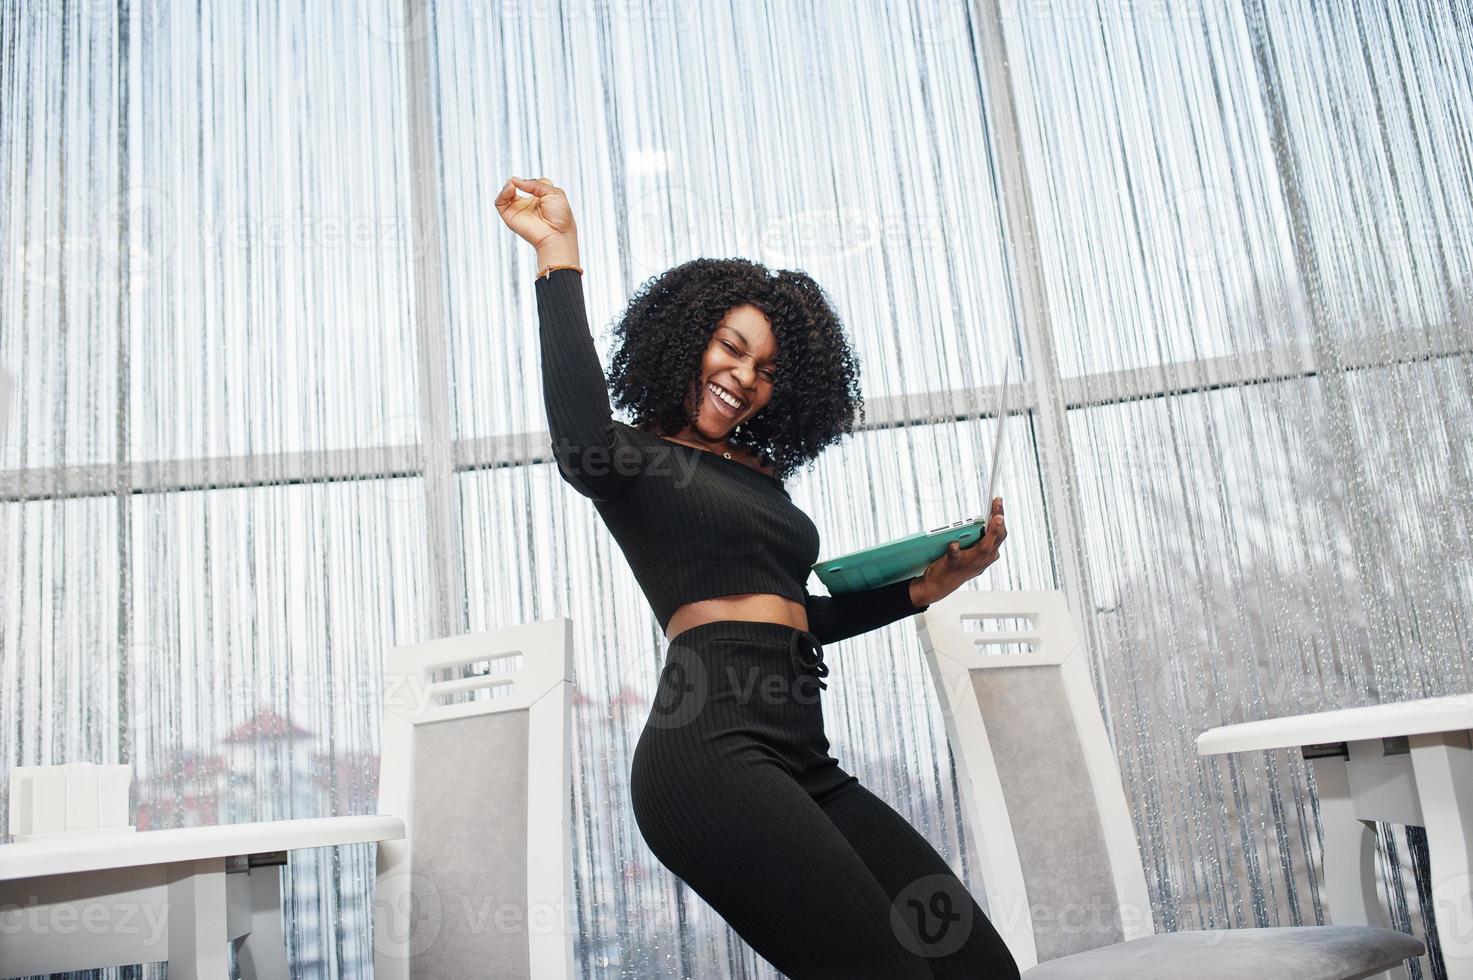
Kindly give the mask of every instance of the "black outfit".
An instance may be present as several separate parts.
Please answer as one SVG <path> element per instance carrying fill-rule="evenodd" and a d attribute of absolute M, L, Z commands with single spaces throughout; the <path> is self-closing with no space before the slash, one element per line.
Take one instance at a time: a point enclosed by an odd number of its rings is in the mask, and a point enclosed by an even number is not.
<path fill-rule="evenodd" d="M 631 800 L 638 827 L 655 857 L 699 894 L 756 951 L 793 980 L 931 980 L 935 977 L 1015 978 L 1017 966 L 998 935 L 942 856 L 893 809 L 866 789 L 829 754 L 818 690 L 826 687 L 821 647 L 916 614 L 906 581 L 837 597 L 811 596 L 804 583 L 820 548 L 816 526 L 792 501 L 780 481 L 738 461 L 646 433 L 613 419 L 605 382 L 588 327 L 580 273 L 559 269 L 536 281 L 545 398 L 555 460 L 563 479 L 592 501 L 626 558 L 663 627 L 682 603 L 738 593 L 776 593 L 806 604 L 809 631 L 778 623 L 725 620 L 700 624 L 671 637 L 655 700 L 632 759 Z"/>

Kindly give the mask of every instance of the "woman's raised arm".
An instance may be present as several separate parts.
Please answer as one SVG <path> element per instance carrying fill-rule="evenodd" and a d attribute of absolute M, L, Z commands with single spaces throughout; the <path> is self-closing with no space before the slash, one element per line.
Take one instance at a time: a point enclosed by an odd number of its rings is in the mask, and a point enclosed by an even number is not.
<path fill-rule="evenodd" d="M 628 443 L 622 428 L 613 419 L 604 376 L 589 329 L 580 270 L 567 268 L 544 271 L 550 266 L 579 266 L 576 229 L 565 193 L 544 177 L 534 181 L 510 178 L 496 198 L 496 206 L 506 225 L 537 249 L 539 274 L 534 283 L 538 312 L 544 400 L 555 458 L 561 477 L 583 495 L 596 500 L 611 500 L 624 490 L 639 470 L 640 448 Z M 526 190 L 532 197 L 518 198 L 517 189 Z"/>

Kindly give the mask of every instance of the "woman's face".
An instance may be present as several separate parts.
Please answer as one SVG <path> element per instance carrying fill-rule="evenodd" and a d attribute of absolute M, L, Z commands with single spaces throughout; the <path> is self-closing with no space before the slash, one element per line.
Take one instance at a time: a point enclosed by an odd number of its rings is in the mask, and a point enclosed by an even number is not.
<path fill-rule="evenodd" d="M 777 342 L 769 320 L 761 310 L 749 303 L 731 309 L 717 326 L 703 355 L 700 370 L 699 402 L 694 427 L 701 436 L 711 441 L 722 440 L 737 425 L 752 417 L 770 401 L 776 372 Z M 741 403 L 733 408 L 712 386 L 725 390 Z"/>

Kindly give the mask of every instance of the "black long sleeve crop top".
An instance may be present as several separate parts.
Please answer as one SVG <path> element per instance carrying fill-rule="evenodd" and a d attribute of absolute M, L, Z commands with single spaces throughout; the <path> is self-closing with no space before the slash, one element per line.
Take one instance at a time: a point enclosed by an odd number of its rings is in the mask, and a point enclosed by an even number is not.
<path fill-rule="evenodd" d="M 816 526 L 792 501 L 781 481 L 741 462 L 644 431 L 612 418 L 606 383 L 589 329 L 580 272 L 559 268 L 535 280 L 544 395 L 554 457 L 561 477 L 594 505 L 623 553 L 663 629 L 680 604 L 737 593 L 774 593 L 805 604 L 810 631 L 824 644 L 844 639 L 890 624 L 929 607 L 913 605 L 907 580 L 834 597 L 809 595 L 804 585 L 821 543 Z"/>

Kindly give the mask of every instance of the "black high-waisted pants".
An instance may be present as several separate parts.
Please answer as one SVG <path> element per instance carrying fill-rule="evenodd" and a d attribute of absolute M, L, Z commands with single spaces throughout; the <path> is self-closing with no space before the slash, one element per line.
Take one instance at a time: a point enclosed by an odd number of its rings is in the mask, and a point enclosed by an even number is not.
<path fill-rule="evenodd" d="M 754 950 L 792 980 L 934 980 L 1014 980 L 1019 972 L 1008 950 L 969 892 L 927 840 L 831 757 L 818 694 L 828 670 L 815 635 L 780 623 L 724 620 L 697 625 L 671 638 L 651 710 L 632 759 L 631 800 L 638 827 L 653 854 L 721 916 Z"/>

